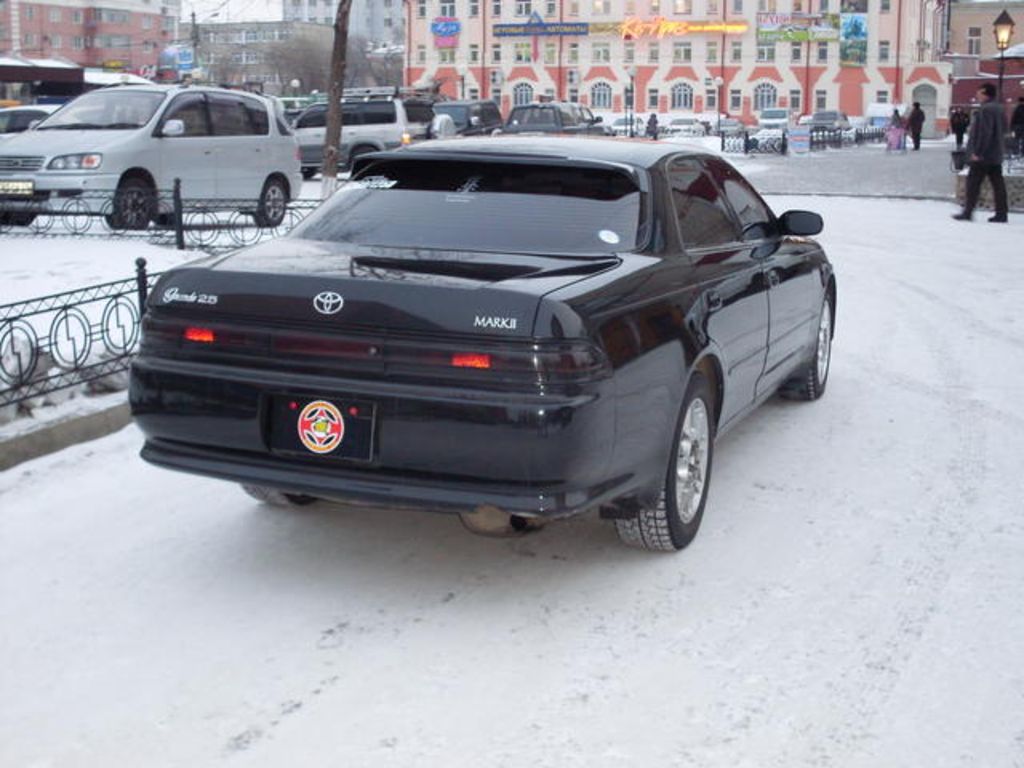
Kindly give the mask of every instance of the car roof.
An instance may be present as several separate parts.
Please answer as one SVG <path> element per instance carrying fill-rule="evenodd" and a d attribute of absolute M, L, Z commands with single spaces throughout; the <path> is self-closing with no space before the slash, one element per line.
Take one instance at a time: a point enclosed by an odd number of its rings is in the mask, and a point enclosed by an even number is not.
<path fill-rule="evenodd" d="M 60 105 L 38 104 L 40 105 L 20 105 L 9 107 L 0 108 L 0 113 L 4 113 L 24 111 L 33 111 L 52 112 L 59 108 Z"/>
<path fill-rule="evenodd" d="M 629 165 L 639 168 L 650 168 L 667 156 L 684 155 L 699 156 L 705 154 L 698 151 L 689 151 L 676 145 L 659 143 L 644 139 L 629 140 L 616 138 L 547 136 L 503 136 L 438 140 L 410 145 L 398 151 L 423 156 L 434 154 L 449 156 L 453 154 L 493 155 L 497 158 L 503 155 L 528 156 L 557 159 L 577 159 Z"/>
<path fill-rule="evenodd" d="M 217 86 L 173 84 L 152 84 L 111 85 L 95 90 L 108 92 L 112 91 L 174 93 L 196 92 L 207 93 L 217 93 L 229 95 L 240 95 L 259 98 L 267 98 L 262 94 L 235 89 L 222 88 Z"/>

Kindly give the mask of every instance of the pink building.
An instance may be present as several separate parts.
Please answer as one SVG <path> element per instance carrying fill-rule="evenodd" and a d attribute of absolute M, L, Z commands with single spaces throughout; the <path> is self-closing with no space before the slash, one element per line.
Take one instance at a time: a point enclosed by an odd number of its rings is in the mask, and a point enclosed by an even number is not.
<path fill-rule="evenodd" d="M 869 104 L 922 102 L 933 129 L 944 130 L 949 108 L 949 65 L 939 58 L 944 46 L 944 9 L 933 0 L 406 0 L 406 79 L 409 84 L 437 83 L 446 95 L 497 99 L 506 113 L 512 105 L 544 98 L 578 101 L 598 110 L 624 112 L 628 87 L 634 83 L 638 112 L 715 111 L 717 107 L 752 124 L 763 108 L 784 107 L 798 114 L 825 109 L 841 110 L 852 116 L 865 115 Z"/>
<path fill-rule="evenodd" d="M 27 2 L 23 0 L 0 0 L 0 52 L 34 58 L 63 58 L 83 66 L 129 71 L 145 74 L 154 73 L 159 51 L 171 42 L 176 28 L 178 8 L 142 0 L 106 0 L 100 4 L 92 0 L 53 0 L 49 2 Z"/>

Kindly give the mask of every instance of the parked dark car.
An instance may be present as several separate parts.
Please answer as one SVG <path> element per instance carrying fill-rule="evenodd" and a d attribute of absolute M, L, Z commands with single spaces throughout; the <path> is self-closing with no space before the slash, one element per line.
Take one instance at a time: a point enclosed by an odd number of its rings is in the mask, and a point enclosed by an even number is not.
<path fill-rule="evenodd" d="M 834 271 L 814 236 L 823 226 L 819 215 L 796 210 L 776 216 L 743 177 L 724 160 L 667 144 L 545 137 L 436 141 L 358 158 L 351 182 L 284 238 L 166 272 L 152 290 L 130 386 L 131 409 L 147 438 L 141 456 L 157 465 L 240 482 L 257 499 L 299 505 L 318 498 L 458 511 L 470 529 L 493 533 L 528 527 L 536 521 L 599 507 L 626 543 L 650 549 L 681 549 L 694 538 L 703 516 L 716 438 L 778 390 L 805 401 L 820 397 L 827 382 L 836 303 Z"/>
<path fill-rule="evenodd" d="M 492 101 L 472 100 L 437 102 L 433 104 L 434 114 L 447 114 L 452 118 L 458 134 L 464 136 L 491 135 L 495 130 L 504 127 L 500 111 L 496 103 Z"/>
<path fill-rule="evenodd" d="M 602 116 L 596 116 L 587 108 L 574 103 L 546 102 L 513 107 L 503 129 L 504 133 L 545 133 L 579 135 L 595 135 L 602 136 L 611 134 L 611 128 L 604 126 Z"/>
<path fill-rule="evenodd" d="M 813 113 L 808 124 L 813 128 L 821 128 L 833 130 L 848 130 L 851 126 L 849 119 L 845 113 L 833 110 L 827 110 L 823 111 L 818 111 Z"/>

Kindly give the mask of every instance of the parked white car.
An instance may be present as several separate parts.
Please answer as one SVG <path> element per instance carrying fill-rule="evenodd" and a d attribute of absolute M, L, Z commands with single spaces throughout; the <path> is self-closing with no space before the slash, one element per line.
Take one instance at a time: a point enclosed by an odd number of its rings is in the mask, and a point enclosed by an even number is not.
<path fill-rule="evenodd" d="M 689 116 L 679 116 L 671 118 L 661 131 L 663 135 L 669 137 L 702 137 L 708 134 L 705 125 L 695 116 L 691 115 Z"/>
<path fill-rule="evenodd" d="M 183 198 L 250 201 L 253 218 L 262 226 L 276 227 L 284 219 L 289 199 L 299 193 L 301 181 L 297 141 L 273 103 L 257 95 L 218 88 L 187 86 L 114 86 L 92 91 L 71 101 L 36 127 L 0 144 L 0 201 L 20 201 L 26 213 L 4 213 L 9 224 L 31 223 L 35 210 L 44 211 L 50 200 L 77 197 L 93 213 L 105 213 L 112 227 L 141 230 L 159 215 L 170 211 L 170 201 L 157 194 L 172 189 L 175 179 L 180 179 Z M 96 191 L 109 192 L 110 196 L 86 194 Z"/>
<path fill-rule="evenodd" d="M 761 111 L 758 120 L 758 126 L 760 129 L 775 130 L 786 130 L 790 127 L 791 121 L 791 116 L 789 110 L 784 108 L 766 108 Z"/>
<path fill-rule="evenodd" d="M 15 135 L 29 130 L 36 123 L 44 119 L 58 109 L 58 105 L 27 105 L 0 109 L 0 141 L 11 138 Z"/>
<path fill-rule="evenodd" d="M 345 90 L 342 104 L 343 124 L 338 163 L 340 168 L 349 167 L 353 159 L 363 154 L 395 148 L 409 142 L 426 138 L 435 115 L 431 103 L 420 98 L 402 99 L 396 88 L 359 88 Z M 295 121 L 295 132 L 300 146 L 302 175 L 308 179 L 320 171 L 323 161 L 323 149 L 326 133 L 327 103 L 318 103 L 307 108 Z"/>

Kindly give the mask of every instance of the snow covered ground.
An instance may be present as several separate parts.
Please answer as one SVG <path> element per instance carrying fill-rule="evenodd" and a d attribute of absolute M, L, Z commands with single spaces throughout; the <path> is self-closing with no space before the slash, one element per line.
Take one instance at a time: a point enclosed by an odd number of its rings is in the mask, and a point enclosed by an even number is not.
<path fill-rule="evenodd" d="M 1019 469 L 1024 450 L 1024 216 L 1003 225 L 953 223 L 951 205 L 927 202 L 772 197 L 773 207 L 818 209 L 827 219 L 823 241 L 836 265 L 839 289 L 837 336 L 828 393 L 813 405 L 773 400 L 719 443 L 705 526 L 691 548 L 677 555 L 653 555 L 622 548 L 609 525 L 586 516 L 516 541 L 475 538 L 446 516 L 316 505 L 292 511 L 260 506 L 228 484 L 160 471 L 136 458 L 142 436 L 133 428 L 0 474 L 0 765 L 64 768 L 104 766 L 588 766 L 868 767 L 891 766 L 1018 768 L 1024 764 L 1024 476 Z"/>

